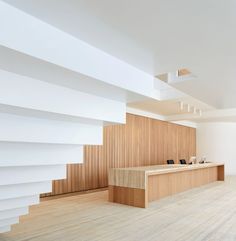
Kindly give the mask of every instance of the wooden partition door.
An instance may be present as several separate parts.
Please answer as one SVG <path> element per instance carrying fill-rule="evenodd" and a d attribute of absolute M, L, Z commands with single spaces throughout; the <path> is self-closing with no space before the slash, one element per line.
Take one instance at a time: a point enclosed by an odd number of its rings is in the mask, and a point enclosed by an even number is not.
<path fill-rule="evenodd" d="M 174 159 L 176 163 L 180 159 L 184 159 L 189 160 L 190 156 L 196 156 L 196 130 L 193 128 L 183 126 L 167 122 L 131 114 L 127 114 L 126 124 L 122 125 L 117 125 L 104 127 L 103 146 L 84 146 L 84 163 L 68 165 L 67 170 L 67 179 L 53 182 L 53 192 L 42 196 L 47 196 L 94 189 L 108 186 L 108 167 L 126 167 L 152 165 L 165 164 L 167 159 Z"/>

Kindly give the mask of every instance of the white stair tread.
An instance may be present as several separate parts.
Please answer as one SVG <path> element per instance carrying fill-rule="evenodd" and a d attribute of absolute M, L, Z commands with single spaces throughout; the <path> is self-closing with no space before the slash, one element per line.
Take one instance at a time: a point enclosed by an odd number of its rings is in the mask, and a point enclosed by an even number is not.
<path fill-rule="evenodd" d="M 73 145 L 51 144 L 30 143 L 14 142 L 0 142 L 0 167 L 9 166 L 18 166 L 41 165 L 49 165 L 60 164 L 79 163 L 83 162 L 83 145 Z"/>
<path fill-rule="evenodd" d="M 29 210 L 29 208 L 27 207 L 22 207 L 20 208 L 12 209 L 8 210 L 0 211 L 0 220 L 6 219 L 14 217 L 18 217 L 19 216 L 28 214 Z"/>
<path fill-rule="evenodd" d="M 0 227 L 0 234 L 3 233 L 9 232 L 11 230 L 11 226 L 9 225 L 4 226 Z"/>
<path fill-rule="evenodd" d="M 14 167 L 1 167 L 0 170 L 0 186 L 3 185 L 8 185 L 24 183 L 40 182 L 44 181 L 62 179 L 66 178 L 66 165 L 56 165 L 52 166 L 36 166 Z"/>
<path fill-rule="evenodd" d="M 102 137 L 103 131 L 102 126 L 98 126 L 82 124 L 78 123 L 68 122 L 53 120 L 49 120 L 32 117 L 27 117 L 8 114 L 0 113 L 0 141 L 17 142 L 49 143 L 58 144 L 76 144 L 80 145 L 89 144 L 93 144 L 97 145 L 102 144 Z"/>
<path fill-rule="evenodd" d="M 46 181 L 44 182 L 36 182 L 19 184 L 11 185 L 0 185 L 0 200 L 14 198 L 28 196 L 35 195 L 37 194 L 38 195 L 42 193 L 46 193 L 51 192 L 52 188 L 52 182 L 50 181 Z"/>
<path fill-rule="evenodd" d="M 32 205 L 39 204 L 39 195 L 35 195 L 33 196 L 21 197 L 17 198 L 2 200 L 0 200 L 0 211 L 9 210 L 24 207 Z"/>
<path fill-rule="evenodd" d="M 17 216 L 18 217 L 13 217 L 5 219 L 0 220 L 0 227 L 3 227 L 7 225 L 11 225 L 14 224 L 19 223 L 19 217 Z"/>

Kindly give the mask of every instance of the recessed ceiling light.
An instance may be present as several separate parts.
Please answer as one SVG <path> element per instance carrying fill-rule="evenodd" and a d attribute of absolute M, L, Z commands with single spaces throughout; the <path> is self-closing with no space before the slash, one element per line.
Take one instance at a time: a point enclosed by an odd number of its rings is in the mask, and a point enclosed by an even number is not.
<path fill-rule="evenodd" d="M 160 80 L 169 84 L 185 81 L 192 80 L 190 79 L 196 78 L 196 76 L 192 74 L 192 72 L 186 68 L 181 68 L 183 69 L 179 69 L 174 72 L 170 72 L 157 75 L 155 77 Z"/>
<path fill-rule="evenodd" d="M 177 70 L 177 74 L 178 78 L 180 76 L 190 75 L 191 73 L 188 69 L 185 68 Z"/>

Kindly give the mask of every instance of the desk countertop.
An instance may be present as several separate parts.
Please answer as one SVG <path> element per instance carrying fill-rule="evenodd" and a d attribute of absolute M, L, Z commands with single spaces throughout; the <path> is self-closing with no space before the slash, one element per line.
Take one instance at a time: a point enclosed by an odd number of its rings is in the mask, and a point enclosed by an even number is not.
<path fill-rule="evenodd" d="M 186 170 L 203 168 L 207 168 L 212 167 L 224 165 L 223 163 L 205 163 L 203 164 L 182 165 L 180 164 L 166 165 L 157 165 L 145 166 L 137 167 L 119 168 L 112 168 L 116 170 L 127 171 L 133 171 L 144 172 L 147 174 L 153 174 L 175 172 Z"/>
<path fill-rule="evenodd" d="M 225 165 L 222 163 L 206 163 L 202 164 L 182 165 L 179 164 L 167 165 L 162 165 L 144 166 L 140 167 L 118 168 L 111 168 L 109 171 L 109 185 L 120 186 L 130 187 L 135 188 L 140 188 L 145 189 L 146 182 L 146 178 L 151 175 L 155 175 L 167 173 L 171 173 L 184 171 L 188 171 L 198 169 L 215 167 Z"/>

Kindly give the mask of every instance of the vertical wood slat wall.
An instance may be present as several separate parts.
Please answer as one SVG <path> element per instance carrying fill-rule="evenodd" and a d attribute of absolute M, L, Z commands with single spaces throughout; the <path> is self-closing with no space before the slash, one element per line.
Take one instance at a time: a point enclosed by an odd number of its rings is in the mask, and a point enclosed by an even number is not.
<path fill-rule="evenodd" d="M 181 159 L 189 160 L 190 156 L 196 156 L 196 129 L 179 125 L 146 117 L 131 114 L 127 114 L 126 124 L 122 125 L 117 125 L 104 127 L 103 146 L 84 146 L 84 164 L 70 164 L 67 168 L 67 179 L 55 181 L 53 183 L 53 189 L 52 193 L 44 194 L 41 196 L 46 196 L 62 194 L 73 192 L 89 190 L 98 188 L 107 187 L 108 183 L 107 177 L 108 175 L 108 168 L 113 167 L 125 167 L 140 166 L 160 164 L 166 164 L 166 159 L 174 159 L 176 163 Z"/>

